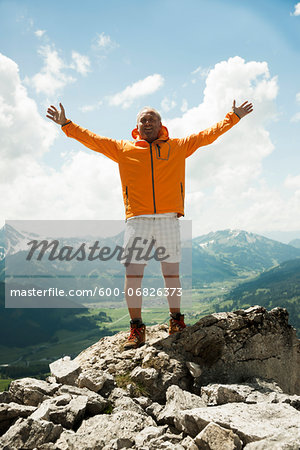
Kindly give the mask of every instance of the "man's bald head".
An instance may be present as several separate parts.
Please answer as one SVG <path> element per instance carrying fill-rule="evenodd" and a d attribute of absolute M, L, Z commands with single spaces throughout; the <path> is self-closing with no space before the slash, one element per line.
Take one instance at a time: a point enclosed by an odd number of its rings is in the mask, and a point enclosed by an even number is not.
<path fill-rule="evenodd" d="M 140 137 L 150 143 L 158 139 L 159 133 L 162 126 L 161 121 L 161 117 L 157 110 L 153 108 L 149 107 L 145 107 L 138 113 L 137 118 L 137 126 Z"/>
<path fill-rule="evenodd" d="M 161 116 L 158 111 L 154 108 L 149 106 L 146 106 L 142 108 L 137 115 L 137 123 L 139 122 L 140 116 L 145 112 L 149 112 L 147 111 L 154 113 L 158 118 L 161 123 Z"/>

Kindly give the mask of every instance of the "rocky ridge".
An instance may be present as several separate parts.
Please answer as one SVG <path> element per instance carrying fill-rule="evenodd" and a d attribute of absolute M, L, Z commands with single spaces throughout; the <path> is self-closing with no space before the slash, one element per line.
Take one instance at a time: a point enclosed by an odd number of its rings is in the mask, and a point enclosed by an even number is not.
<path fill-rule="evenodd" d="M 131 448 L 141 450 L 171 449 L 178 450 L 273 449 L 299 449 L 300 437 L 300 343 L 293 328 L 288 323 L 288 312 L 280 307 L 269 311 L 257 306 L 229 313 L 220 313 L 207 316 L 181 332 L 169 337 L 166 324 L 147 327 L 147 344 L 138 349 L 122 352 L 122 345 L 128 334 L 123 332 L 102 339 L 84 351 L 72 361 L 67 357 L 50 364 L 51 376 L 45 381 L 28 378 L 13 381 L 8 392 L 0 393 L 0 447 L 7 450 L 24 449 L 78 450 L 118 449 Z"/>

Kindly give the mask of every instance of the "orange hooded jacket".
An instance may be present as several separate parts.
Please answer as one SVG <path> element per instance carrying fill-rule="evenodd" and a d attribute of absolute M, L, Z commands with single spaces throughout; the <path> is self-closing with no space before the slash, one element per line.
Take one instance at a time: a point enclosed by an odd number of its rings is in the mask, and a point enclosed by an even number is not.
<path fill-rule="evenodd" d="M 151 143 L 141 139 L 136 127 L 131 133 L 135 141 L 115 140 L 97 135 L 71 122 L 61 127 L 67 136 L 75 139 L 94 151 L 100 152 L 119 164 L 126 218 L 146 214 L 177 212 L 178 217 L 184 215 L 185 177 L 185 159 L 191 155 L 200 147 L 210 144 L 227 131 L 241 119 L 234 113 L 230 111 L 223 120 L 199 133 L 180 139 L 170 139 L 167 128 L 162 126 L 157 140 Z"/>

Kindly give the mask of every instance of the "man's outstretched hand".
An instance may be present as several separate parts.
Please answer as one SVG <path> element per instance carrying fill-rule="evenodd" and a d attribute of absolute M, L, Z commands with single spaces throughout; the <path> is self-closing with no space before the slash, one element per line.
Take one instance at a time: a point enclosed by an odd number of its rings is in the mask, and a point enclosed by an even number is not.
<path fill-rule="evenodd" d="M 236 102 L 234 99 L 232 109 L 234 113 L 236 113 L 239 117 L 240 119 L 253 111 L 253 105 L 247 101 L 238 107 L 236 106 Z"/>
<path fill-rule="evenodd" d="M 59 102 L 60 110 L 59 112 L 56 107 L 52 105 L 47 109 L 47 113 L 46 117 L 47 117 L 56 123 L 60 125 L 62 125 L 66 123 L 68 121 L 65 115 L 65 111 L 63 105 L 60 103 Z"/>

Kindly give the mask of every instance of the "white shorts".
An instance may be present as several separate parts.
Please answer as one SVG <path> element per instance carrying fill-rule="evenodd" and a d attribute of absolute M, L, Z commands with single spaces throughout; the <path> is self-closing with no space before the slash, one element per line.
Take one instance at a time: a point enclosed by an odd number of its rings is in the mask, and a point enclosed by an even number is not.
<path fill-rule="evenodd" d="M 140 264 L 147 264 L 150 258 L 161 262 L 172 263 L 179 263 L 181 258 L 181 252 L 180 231 L 179 220 L 174 213 L 174 217 L 160 217 L 156 218 L 136 217 L 130 219 L 126 223 L 124 238 L 124 247 L 126 259 L 122 259 L 121 262 L 126 265 L 129 263 Z"/>

